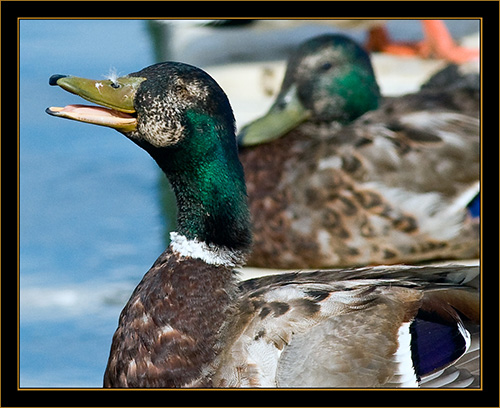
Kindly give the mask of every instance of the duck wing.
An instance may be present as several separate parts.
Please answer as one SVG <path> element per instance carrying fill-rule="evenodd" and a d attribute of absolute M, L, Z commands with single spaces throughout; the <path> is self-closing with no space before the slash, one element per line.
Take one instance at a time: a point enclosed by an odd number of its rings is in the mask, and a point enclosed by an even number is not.
<path fill-rule="evenodd" d="M 479 274 L 477 267 L 433 268 L 399 267 L 365 268 L 341 272 L 334 271 L 276 275 L 243 282 L 240 286 L 243 294 L 238 303 L 235 317 L 226 328 L 227 345 L 218 358 L 213 385 L 227 387 L 323 387 L 346 388 L 353 387 L 403 387 L 418 386 L 421 379 L 449 366 L 465 353 L 470 343 L 470 336 L 461 318 L 477 322 L 479 310 L 477 290 L 463 284 Z M 433 353 L 438 344 L 440 353 Z"/>

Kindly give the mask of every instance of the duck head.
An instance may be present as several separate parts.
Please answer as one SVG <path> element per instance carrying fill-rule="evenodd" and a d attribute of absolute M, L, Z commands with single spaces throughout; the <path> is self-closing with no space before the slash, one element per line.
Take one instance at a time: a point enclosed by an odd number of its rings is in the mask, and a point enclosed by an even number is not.
<path fill-rule="evenodd" d="M 289 59 L 281 89 L 274 103 L 266 115 L 244 127 L 238 136 L 238 141 L 241 146 L 245 146 L 263 143 L 279 138 L 305 121 L 309 120 L 318 123 L 338 122 L 345 125 L 368 111 L 378 108 L 380 97 L 380 92 L 368 54 L 354 41 L 342 35 L 323 35 L 304 42 Z"/>
<path fill-rule="evenodd" d="M 54 116 L 113 128 L 117 130 L 149 153 L 165 173 L 171 184 L 177 199 L 178 213 L 178 232 L 190 239 L 196 239 L 206 243 L 242 250 L 248 247 L 251 239 L 243 169 L 238 158 L 233 113 L 226 95 L 216 82 L 205 72 L 193 66 L 174 62 L 166 62 L 153 65 L 120 78 L 104 80 L 91 80 L 73 76 L 55 75 L 50 78 L 49 84 L 58 86 L 100 106 L 70 105 L 63 107 L 49 107 L 46 112 Z"/>
<path fill-rule="evenodd" d="M 95 80 L 66 75 L 53 75 L 49 80 L 49 85 L 56 85 L 66 90 L 100 106 L 70 105 L 63 107 L 51 107 L 46 110 L 50 115 L 113 128 L 119 131 L 135 142 L 141 144 L 148 143 L 157 148 L 171 146 L 179 142 L 190 133 L 185 128 L 187 121 L 199 122 L 195 116 L 202 113 L 229 129 L 234 128 L 234 118 L 228 101 L 219 85 L 203 71 L 187 64 L 169 62 L 156 64 L 125 76 L 114 79 Z"/>

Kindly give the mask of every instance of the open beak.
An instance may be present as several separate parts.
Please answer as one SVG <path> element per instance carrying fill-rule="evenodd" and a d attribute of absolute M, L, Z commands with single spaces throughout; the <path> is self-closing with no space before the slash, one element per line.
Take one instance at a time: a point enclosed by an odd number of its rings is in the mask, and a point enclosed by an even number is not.
<path fill-rule="evenodd" d="M 70 105 L 63 107 L 50 107 L 45 110 L 50 115 L 79 121 L 113 128 L 123 132 L 129 132 L 135 130 L 137 125 L 137 121 L 136 112 L 134 106 L 134 98 L 139 86 L 145 79 L 140 77 L 122 77 L 115 80 L 93 80 L 71 76 L 61 75 L 53 75 L 49 80 L 49 85 L 57 85 L 69 92 L 77 95 L 87 100 L 101 106 L 74 105 Z"/>
<path fill-rule="evenodd" d="M 265 115 L 242 128 L 237 137 L 239 146 L 248 146 L 266 143 L 279 138 L 287 133 L 299 125 L 311 116 L 311 112 L 303 106 L 298 97 L 295 86 L 291 86 L 289 90 L 278 96 L 276 101 Z"/>

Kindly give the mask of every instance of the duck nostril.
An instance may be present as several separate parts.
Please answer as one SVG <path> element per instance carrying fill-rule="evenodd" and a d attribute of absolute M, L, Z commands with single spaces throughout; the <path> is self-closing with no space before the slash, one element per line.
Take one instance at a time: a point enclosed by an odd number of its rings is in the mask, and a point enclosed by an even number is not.
<path fill-rule="evenodd" d="M 49 85 L 53 86 L 57 85 L 57 81 L 62 78 L 68 77 L 68 75 L 56 74 L 54 75 L 52 75 L 49 79 Z"/>

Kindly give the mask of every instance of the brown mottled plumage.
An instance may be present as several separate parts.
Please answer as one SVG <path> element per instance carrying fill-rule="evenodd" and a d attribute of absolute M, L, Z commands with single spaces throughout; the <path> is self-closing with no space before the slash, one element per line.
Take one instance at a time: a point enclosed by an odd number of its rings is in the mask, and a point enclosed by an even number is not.
<path fill-rule="evenodd" d="M 440 258 L 471 258 L 478 256 L 478 223 L 468 218 L 465 206 L 448 211 L 455 200 L 479 181 L 479 130 L 477 120 L 456 114 L 423 114 L 421 123 L 412 120 L 411 124 L 393 121 L 389 126 L 380 125 L 384 111 L 380 110 L 365 115 L 352 125 L 323 138 L 307 136 L 302 127 L 275 141 L 240 151 L 240 158 L 244 165 L 254 232 L 254 246 L 248 265 L 282 268 L 307 268 L 382 263 L 412 262 Z M 426 118 L 433 130 L 424 127 Z M 425 131 L 422 137 L 419 127 Z"/>
<path fill-rule="evenodd" d="M 253 251 L 248 261 L 248 265 L 271 268 L 318 268 L 374 264 L 394 264 L 440 259 L 475 258 L 479 253 L 479 221 L 469 216 L 466 207 L 478 192 L 480 164 L 479 88 L 478 74 L 462 74 L 456 66 L 450 66 L 437 74 L 417 93 L 384 99 L 377 109 L 373 108 L 349 123 L 342 122 L 340 95 L 346 95 L 344 109 L 348 109 L 350 97 L 344 90 L 345 83 L 337 77 L 342 70 L 336 66 L 355 66 L 358 62 L 346 46 L 344 52 L 336 36 L 324 36 L 320 47 L 304 44 L 290 60 L 280 94 L 268 114 L 244 128 L 240 135 L 240 144 L 244 144 L 249 135 L 256 140 L 262 129 L 276 115 L 275 128 L 279 117 L 287 119 L 284 113 L 293 88 L 300 102 L 294 102 L 310 114 L 308 120 L 279 138 L 253 146 L 241 146 L 239 155 L 244 167 L 254 232 Z M 336 108 L 322 119 L 315 114 L 315 105 L 307 106 L 308 99 L 301 101 L 302 85 L 311 83 L 321 84 L 313 98 L 319 106 L 327 106 L 329 99 L 337 98 Z M 374 92 L 366 88 L 366 99 L 374 97 Z M 329 72 L 319 68 L 333 66 Z M 308 69 L 298 69 L 303 63 Z"/>
<path fill-rule="evenodd" d="M 193 386 L 204 387 L 211 386 L 210 380 L 202 376 L 203 371 L 216 356 L 219 331 L 234 300 L 236 287 L 232 269 L 209 265 L 198 259 L 182 259 L 168 248 L 158 259 L 135 290 L 121 314 L 118 328 L 113 337 L 113 341 L 103 386 L 116 388 L 131 387 L 160 387 L 167 388 Z M 219 313 L 213 313 L 213 309 L 216 304 Z"/>
<path fill-rule="evenodd" d="M 284 274 L 254 279 L 237 284 L 232 269 L 208 265 L 200 260 L 182 257 L 168 249 L 156 262 L 137 287 L 121 314 L 118 328 L 114 337 L 104 381 L 104 387 L 161 388 L 194 387 L 198 388 L 221 387 L 381 387 L 392 388 L 416 386 L 418 381 L 425 387 L 479 386 L 479 355 L 473 349 L 466 370 L 449 368 L 445 376 L 442 370 L 459 357 L 461 352 L 429 379 L 430 373 L 420 376 L 407 371 L 399 351 L 401 326 L 432 315 L 432 320 L 442 326 L 465 323 L 475 331 L 479 321 L 479 300 L 473 277 L 478 271 L 473 267 L 386 267 Z M 460 311 L 462 319 L 451 309 L 450 305 Z"/>

